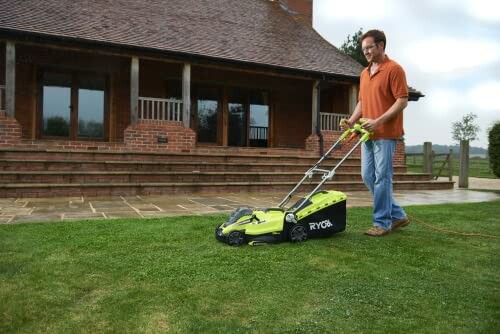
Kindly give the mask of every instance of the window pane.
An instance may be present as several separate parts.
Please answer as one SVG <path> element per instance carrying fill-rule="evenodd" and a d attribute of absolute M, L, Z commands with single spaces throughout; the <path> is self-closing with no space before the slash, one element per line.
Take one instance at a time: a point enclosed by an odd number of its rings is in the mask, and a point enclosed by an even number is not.
<path fill-rule="evenodd" d="M 43 128 L 42 132 L 44 136 L 56 136 L 69 137 L 70 121 L 71 87 L 54 86 L 44 85 L 43 88 Z"/>
<path fill-rule="evenodd" d="M 78 91 L 78 137 L 89 138 L 104 138 L 104 90 L 80 89 Z"/>
<path fill-rule="evenodd" d="M 217 143 L 217 133 L 218 93 L 216 89 L 206 89 L 198 89 L 197 94 L 197 110 L 198 120 L 197 133 L 199 142 Z"/>
<path fill-rule="evenodd" d="M 267 147 L 268 141 L 269 115 L 269 109 L 268 96 L 267 92 L 260 92 L 251 94 L 250 101 L 250 145 L 252 146 Z"/>
<path fill-rule="evenodd" d="M 229 114 L 228 131 L 228 144 L 231 146 L 246 146 L 247 127 L 246 110 L 246 100 L 245 96 L 243 92 L 235 89 L 230 92 L 228 99 L 228 110 Z"/>

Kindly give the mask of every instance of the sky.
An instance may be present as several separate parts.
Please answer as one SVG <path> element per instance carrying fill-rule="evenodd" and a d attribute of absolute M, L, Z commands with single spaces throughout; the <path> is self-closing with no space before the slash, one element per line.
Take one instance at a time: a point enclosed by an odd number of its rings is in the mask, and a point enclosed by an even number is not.
<path fill-rule="evenodd" d="M 423 93 L 425 97 L 416 102 L 410 102 L 404 113 L 404 121 L 406 145 L 417 145 L 429 140 L 434 144 L 449 145 L 454 144 L 451 133 L 452 122 L 461 120 L 465 114 L 472 112 L 478 116 L 475 123 L 480 126 L 479 139 L 471 142 L 471 146 L 488 147 L 488 130 L 495 121 L 500 121 L 500 0 L 422 0 L 418 1 L 384 0 L 373 1 L 359 0 L 314 0 L 313 26 L 326 40 L 339 48 L 347 37 L 362 28 L 364 32 L 371 29 L 379 29 L 384 31 L 387 39 L 386 54 L 405 68 L 408 84 Z"/>

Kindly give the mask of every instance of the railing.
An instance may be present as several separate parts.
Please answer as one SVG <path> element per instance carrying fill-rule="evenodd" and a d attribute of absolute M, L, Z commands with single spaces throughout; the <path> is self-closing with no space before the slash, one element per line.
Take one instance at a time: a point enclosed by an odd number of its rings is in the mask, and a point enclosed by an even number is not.
<path fill-rule="evenodd" d="M 5 111 L 5 87 L 4 85 L 0 85 L 0 111 Z"/>
<path fill-rule="evenodd" d="M 252 140 L 267 140 L 268 138 L 268 127 L 262 127 L 250 126 L 250 132 L 249 139 Z"/>
<path fill-rule="evenodd" d="M 182 100 L 172 99 L 166 99 L 146 97 L 139 97 L 139 119 L 144 120 L 178 121 L 178 122 L 182 121 Z"/>
<path fill-rule="evenodd" d="M 334 113 L 320 113 L 320 128 L 321 130 L 330 131 L 340 131 L 340 120 L 346 118 L 350 115 Z"/>
<path fill-rule="evenodd" d="M 432 178 L 437 180 L 441 176 L 448 176 L 449 180 L 452 181 L 453 171 L 453 150 L 450 149 L 449 153 L 436 153 L 432 150 L 430 154 L 422 153 L 405 153 L 406 163 L 410 171 L 421 172 L 427 173 L 431 174 Z M 444 170 L 446 175 L 442 175 Z M 438 166 L 436 169 L 436 163 Z"/>

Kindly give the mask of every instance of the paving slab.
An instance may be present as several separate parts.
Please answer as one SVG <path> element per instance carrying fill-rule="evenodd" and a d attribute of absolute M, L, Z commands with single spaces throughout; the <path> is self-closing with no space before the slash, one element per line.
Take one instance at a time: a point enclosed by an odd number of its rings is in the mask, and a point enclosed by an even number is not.
<path fill-rule="evenodd" d="M 79 220 L 114 218 L 149 218 L 184 215 L 226 214 L 232 212 L 236 207 L 264 208 L 277 207 L 287 194 L 282 192 L 273 192 L 259 193 L 194 194 L 177 194 L 145 196 L 70 197 L 29 199 L 0 199 L 0 224 L 28 222 Z M 456 188 L 448 190 L 399 191 L 394 194 L 395 199 L 403 206 L 413 205 L 476 202 L 500 200 L 500 196 L 497 192 L 487 191 L 465 190 Z M 348 208 L 357 207 L 372 207 L 372 202 L 371 194 L 367 191 L 346 191 Z M 490 184 L 482 180 L 473 180 L 469 183 L 477 187 L 481 186 L 493 190 L 500 190 L 500 181 L 495 180 Z M 290 199 L 289 204 L 294 203 L 305 194 L 299 194 Z"/>

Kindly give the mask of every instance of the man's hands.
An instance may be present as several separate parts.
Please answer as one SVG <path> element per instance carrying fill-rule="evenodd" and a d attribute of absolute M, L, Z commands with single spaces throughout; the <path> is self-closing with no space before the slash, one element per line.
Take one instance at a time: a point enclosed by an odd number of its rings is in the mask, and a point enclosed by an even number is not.
<path fill-rule="evenodd" d="M 364 122 L 362 125 L 363 129 L 372 132 L 380 125 L 380 121 L 371 119 L 364 119 L 363 118 Z M 353 126 L 354 122 L 351 122 L 350 120 L 344 119 L 340 124 L 340 130 L 345 131 Z"/>

